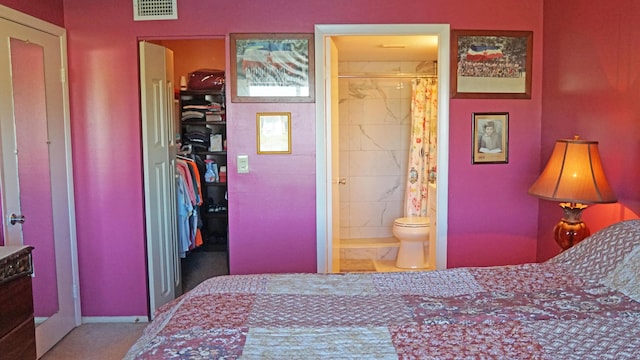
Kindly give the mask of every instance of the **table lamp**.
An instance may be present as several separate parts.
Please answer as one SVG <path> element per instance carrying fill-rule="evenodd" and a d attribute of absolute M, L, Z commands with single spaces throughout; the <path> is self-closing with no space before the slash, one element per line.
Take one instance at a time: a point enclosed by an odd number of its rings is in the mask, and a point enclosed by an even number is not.
<path fill-rule="evenodd" d="M 554 234 L 555 240 L 562 249 L 566 250 L 590 235 L 590 231 L 586 225 L 581 219 L 581 214 L 588 204 L 613 203 L 617 201 L 616 197 L 609 185 L 603 170 L 598 148 L 598 142 L 583 140 L 576 135 L 572 140 L 567 139 L 557 140 L 549 161 L 537 180 L 529 189 L 528 193 L 546 200 L 561 201 L 560 205 L 563 209 L 565 215 L 554 228 Z"/>

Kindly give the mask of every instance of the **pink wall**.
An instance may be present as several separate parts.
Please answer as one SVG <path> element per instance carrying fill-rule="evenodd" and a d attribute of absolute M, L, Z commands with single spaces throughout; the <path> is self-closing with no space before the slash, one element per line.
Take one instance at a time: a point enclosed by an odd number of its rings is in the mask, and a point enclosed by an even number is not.
<path fill-rule="evenodd" d="M 314 24 L 363 23 L 450 23 L 452 28 L 533 30 L 534 36 L 533 97 L 529 100 L 452 100 L 450 121 L 449 266 L 508 264 L 536 260 L 537 201 L 525 193 L 539 171 L 542 70 L 542 0 L 519 2 L 507 0 L 476 1 L 458 0 L 411 1 L 353 0 L 296 1 L 286 0 L 215 2 L 184 0 L 178 2 L 179 21 L 133 22 L 130 1 L 93 2 L 82 0 L 64 0 L 64 17 L 69 41 L 70 93 L 82 306 L 83 316 L 119 316 L 143 314 L 147 312 L 140 128 L 137 41 L 142 38 L 210 36 L 227 36 L 231 32 L 313 32 Z M 232 273 L 281 272 L 314 272 L 316 268 L 315 203 L 315 104 L 266 104 L 230 103 L 228 108 L 230 233 L 230 263 Z M 510 162 L 505 165 L 471 165 L 471 118 L 472 112 L 505 111 L 510 113 Z M 256 156 L 255 151 L 255 112 L 284 110 L 292 112 L 293 154 L 280 156 Z M 235 172 L 237 154 L 248 154 L 251 172 L 243 175 Z"/>
<path fill-rule="evenodd" d="M 173 50 L 174 56 L 174 77 L 173 81 L 177 90 L 180 83 L 180 77 L 183 76 L 188 79 L 189 73 L 197 69 L 203 69 L 203 68 L 224 70 L 226 65 L 226 42 L 224 37 L 216 39 L 162 40 L 149 41 Z"/>
<path fill-rule="evenodd" d="M 39 0 L 35 1 L 15 0 L 1 0 L 0 4 L 49 22 L 62 27 L 64 24 L 63 0 Z"/>
<path fill-rule="evenodd" d="M 541 161 L 546 162 L 557 138 L 570 138 L 576 134 L 586 139 L 599 141 L 599 147 L 607 176 L 619 200 L 619 205 L 596 205 L 585 210 L 584 219 L 593 231 L 616 221 L 637 216 L 640 212 L 640 129 L 640 34 L 640 3 L 635 0 L 615 0 L 604 2 L 592 2 L 587 6 L 577 0 L 556 0 L 544 2 L 544 73 L 541 151 Z M 561 209 L 554 202 L 540 201 L 538 260 L 545 260 L 558 252 L 559 248 L 553 241 L 551 230 L 562 215 Z"/>

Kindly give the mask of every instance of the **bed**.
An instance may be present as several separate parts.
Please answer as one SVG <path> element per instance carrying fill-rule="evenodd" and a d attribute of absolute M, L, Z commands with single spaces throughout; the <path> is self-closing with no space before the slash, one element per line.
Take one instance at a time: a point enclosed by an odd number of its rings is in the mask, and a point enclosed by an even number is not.
<path fill-rule="evenodd" d="M 494 267 L 475 267 L 419 272 L 381 273 L 231 275 L 211 278 L 157 311 L 154 319 L 126 355 L 126 359 L 629 359 L 640 359 L 640 220 L 628 220 L 609 226 L 546 262 Z"/>

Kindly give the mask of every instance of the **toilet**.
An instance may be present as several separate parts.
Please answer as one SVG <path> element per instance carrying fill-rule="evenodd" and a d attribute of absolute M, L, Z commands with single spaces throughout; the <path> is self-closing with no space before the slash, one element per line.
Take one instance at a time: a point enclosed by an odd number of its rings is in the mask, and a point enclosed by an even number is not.
<path fill-rule="evenodd" d="M 415 269 L 426 268 L 425 259 L 424 243 L 429 240 L 429 233 L 430 223 L 428 217 L 404 217 L 396 219 L 393 224 L 392 231 L 394 237 L 398 239 L 400 244 L 396 261 L 396 267 L 406 269 Z"/>

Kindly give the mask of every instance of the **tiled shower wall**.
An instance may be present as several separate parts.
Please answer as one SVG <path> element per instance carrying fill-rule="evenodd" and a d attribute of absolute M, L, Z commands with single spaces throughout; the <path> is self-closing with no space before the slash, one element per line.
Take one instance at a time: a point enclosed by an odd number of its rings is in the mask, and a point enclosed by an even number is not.
<path fill-rule="evenodd" d="M 410 113 L 411 79 L 405 78 L 340 78 L 339 83 L 340 178 L 346 180 L 346 185 L 340 185 L 340 239 L 384 238 L 392 236 L 392 226 L 394 219 L 403 216 L 404 195 L 410 131 Z M 432 65 L 419 62 L 340 62 L 339 67 L 339 74 L 384 74 L 424 72 L 431 73 Z"/>

